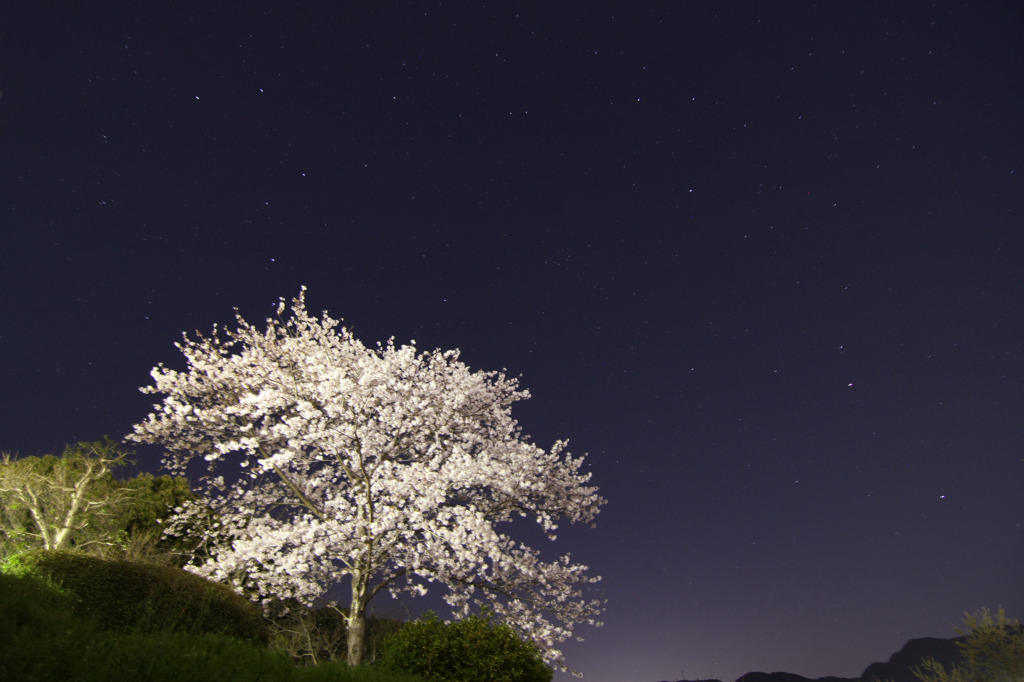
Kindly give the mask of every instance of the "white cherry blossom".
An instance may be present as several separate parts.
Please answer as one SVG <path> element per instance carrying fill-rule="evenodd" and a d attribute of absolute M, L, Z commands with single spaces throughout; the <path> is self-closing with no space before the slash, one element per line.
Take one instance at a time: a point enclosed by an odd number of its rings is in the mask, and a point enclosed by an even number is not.
<path fill-rule="evenodd" d="M 579 623 L 596 625 L 603 601 L 586 595 L 588 586 L 600 579 L 566 555 L 551 561 L 506 534 L 511 520 L 532 517 L 553 541 L 560 521 L 591 523 L 604 502 L 562 440 L 545 450 L 530 442 L 511 415 L 512 404 L 530 395 L 501 372 L 472 371 L 459 360 L 458 350 L 421 352 L 412 345 L 395 346 L 393 339 L 369 349 L 325 312 L 318 318 L 306 312 L 303 289 L 288 309 L 284 298 L 262 332 L 236 313 L 238 329 L 188 338 L 177 344 L 188 365 L 184 372 L 158 365 L 151 373 L 155 383 L 141 391 L 165 396 L 128 439 L 164 445 L 166 467 L 181 474 L 193 459 L 205 459 L 207 474 L 200 479 L 200 502 L 182 507 L 167 532 L 189 527 L 191 518 L 213 511 L 217 520 L 190 570 L 266 597 L 291 597 L 310 604 L 342 580 L 351 585 L 348 661 L 357 665 L 362 658 L 367 603 L 382 590 L 419 596 L 439 585 L 457 616 L 486 603 L 498 617 L 541 648 L 548 662 L 565 669 L 558 643 L 572 636 Z"/>

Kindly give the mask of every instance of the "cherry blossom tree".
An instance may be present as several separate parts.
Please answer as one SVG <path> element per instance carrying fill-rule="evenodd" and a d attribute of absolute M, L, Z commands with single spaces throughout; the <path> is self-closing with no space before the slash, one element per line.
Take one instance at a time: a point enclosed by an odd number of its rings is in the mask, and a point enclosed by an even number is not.
<path fill-rule="evenodd" d="M 457 616 L 483 606 L 541 649 L 548 663 L 566 669 L 559 645 L 582 623 L 594 625 L 604 602 L 588 594 L 588 586 L 600 579 L 565 555 L 550 561 L 502 531 L 517 517 L 533 518 L 552 541 L 561 521 L 591 523 L 604 502 L 581 469 L 584 457 L 573 458 L 560 440 L 547 451 L 530 442 L 511 415 L 512 403 L 530 397 L 515 379 L 498 372 L 469 371 L 456 350 L 420 352 L 414 345 L 379 344 L 368 348 L 325 312 L 318 318 L 306 312 L 304 288 L 288 309 L 284 298 L 262 332 L 236 313 L 237 329 L 184 339 L 177 346 L 188 362 L 185 372 L 159 365 L 151 371 L 155 383 L 140 390 L 165 397 L 127 438 L 166 446 L 165 466 L 180 474 L 195 457 L 206 460 L 199 501 L 179 508 L 178 520 L 186 525 L 193 516 L 213 512 L 218 520 L 207 534 L 208 555 L 189 570 L 256 591 L 263 598 L 293 598 L 309 605 L 341 580 L 350 582 L 351 596 L 347 613 L 349 665 L 363 660 L 366 605 L 378 593 L 423 595 L 436 584 Z"/>

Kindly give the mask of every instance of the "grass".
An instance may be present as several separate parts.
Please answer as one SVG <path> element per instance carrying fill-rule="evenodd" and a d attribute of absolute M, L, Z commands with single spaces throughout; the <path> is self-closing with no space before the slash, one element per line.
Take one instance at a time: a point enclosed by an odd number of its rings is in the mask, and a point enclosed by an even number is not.
<path fill-rule="evenodd" d="M 391 673 L 368 666 L 349 668 L 342 663 L 326 663 L 316 666 L 297 665 L 285 652 L 219 632 L 132 627 L 111 628 L 101 613 L 80 608 L 83 599 L 48 578 L 25 573 L 21 575 L 0 574 L 0 679 L 44 682 L 74 680 L 85 682 L 125 679 L 158 682 L 186 682 L 190 680 L 217 680 L 221 682 L 418 682 L 417 678 Z"/>

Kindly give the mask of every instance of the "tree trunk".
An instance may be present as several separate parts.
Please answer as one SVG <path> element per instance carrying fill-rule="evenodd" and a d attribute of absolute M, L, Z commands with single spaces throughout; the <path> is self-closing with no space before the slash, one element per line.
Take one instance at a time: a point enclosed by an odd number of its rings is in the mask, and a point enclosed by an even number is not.
<path fill-rule="evenodd" d="M 88 507 L 86 500 L 86 495 L 95 477 L 94 465 L 89 461 L 86 471 L 74 485 L 70 506 L 62 522 L 62 526 L 55 535 L 53 549 L 65 549 L 69 546 L 78 516 L 84 507 Z M 100 474 L 106 473 L 106 466 L 102 465 L 100 469 Z"/>
<path fill-rule="evenodd" d="M 364 614 L 352 612 L 348 617 L 347 630 L 347 663 L 349 667 L 361 665 L 365 650 L 365 635 L 366 623 Z"/>
<path fill-rule="evenodd" d="M 365 613 L 367 604 L 366 593 L 366 579 L 357 575 L 352 575 L 352 599 L 347 619 L 347 665 L 351 667 L 357 666 L 362 664 L 365 651 L 366 622 Z"/>

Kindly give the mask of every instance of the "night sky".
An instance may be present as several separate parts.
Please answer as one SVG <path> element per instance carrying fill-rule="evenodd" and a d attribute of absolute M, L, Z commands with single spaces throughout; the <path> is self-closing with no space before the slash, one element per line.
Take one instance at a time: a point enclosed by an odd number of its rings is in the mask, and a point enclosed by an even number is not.
<path fill-rule="evenodd" d="M 964 610 L 1001 605 L 1024 618 L 1024 74 L 1024 12 L 1017 2 L 885 2 L 683 2 L 406 3 L 63 3 L 14 3 L 0 13 L 0 447 L 26 455 L 58 451 L 65 443 L 126 435 L 154 401 L 138 392 L 156 363 L 185 367 L 173 345 L 183 332 L 233 323 L 233 307 L 256 323 L 307 284 L 309 309 L 341 317 L 366 344 L 393 337 L 426 348 L 461 348 L 470 367 L 519 375 L 534 397 L 513 412 L 539 446 L 566 437 L 574 454 L 583 453 L 607 503 L 595 528 L 564 529 L 554 546 L 604 577 L 605 625 L 564 646 L 568 662 L 591 682 L 646 682 L 783 670 L 807 676 L 854 676 L 916 636 L 952 636 Z M 159 450 L 139 450 L 139 466 L 157 472 Z"/>

